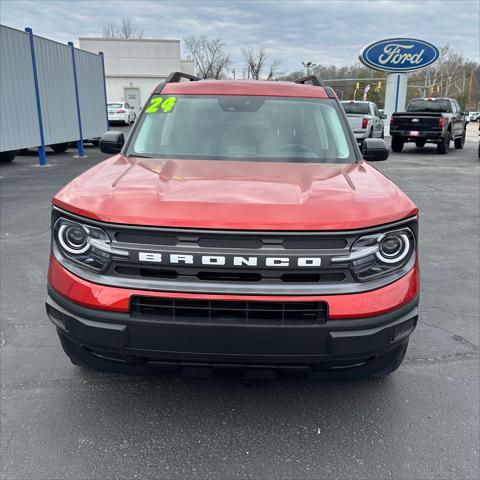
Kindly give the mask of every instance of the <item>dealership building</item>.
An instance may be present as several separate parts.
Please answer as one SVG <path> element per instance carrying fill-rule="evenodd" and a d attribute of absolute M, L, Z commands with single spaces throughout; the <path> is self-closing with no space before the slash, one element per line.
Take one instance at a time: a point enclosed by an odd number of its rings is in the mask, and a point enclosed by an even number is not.
<path fill-rule="evenodd" d="M 193 60 L 181 58 L 180 40 L 150 39 L 114 39 L 81 37 L 78 42 L 81 49 L 96 53 L 103 52 L 105 61 L 105 72 L 107 95 L 108 101 L 125 101 L 132 105 L 137 113 L 151 94 L 154 88 L 172 72 L 177 71 L 194 74 L 194 64 Z"/>

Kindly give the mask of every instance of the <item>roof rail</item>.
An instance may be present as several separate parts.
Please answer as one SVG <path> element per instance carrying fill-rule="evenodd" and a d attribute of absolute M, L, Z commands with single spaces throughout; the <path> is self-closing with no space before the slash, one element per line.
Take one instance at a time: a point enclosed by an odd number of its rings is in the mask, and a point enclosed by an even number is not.
<path fill-rule="evenodd" d="M 156 89 L 151 93 L 156 95 L 161 93 L 162 89 L 164 88 L 166 84 L 173 83 L 179 83 L 182 78 L 188 79 L 190 81 L 198 81 L 201 79 L 194 75 L 182 72 L 172 72 L 164 81 L 157 85 Z"/>
<path fill-rule="evenodd" d="M 325 87 L 326 86 L 323 80 L 322 80 L 316 75 L 307 75 L 309 76 L 302 77 L 295 80 L 294 83 L 302 84 L 306 84 L 310 82 L 311 82 L 312 85 L 317 86 Z"/>
<path fill-rule="evenodd" d="M 166 79 L 164 83 L 178 83 L 183 78 L 187 79 L 191 81 L 198 81 L 201 79 L 200 78 L 194 75 L 182 72 L 172 72 Z"/>
<path fill-rule="evenodd" d="M 319 76 L 315 75 L 307 75 L 309 76 L 302 77 L 295 80 L 294 83 L 303 84 L 311 83 L 311 85 L 315 86 L 319 86 L 324 88 L 326 93 L 327 93 L 328 98 L 337 98 L 337 97 L 332 87 L 328 86 Z"/>

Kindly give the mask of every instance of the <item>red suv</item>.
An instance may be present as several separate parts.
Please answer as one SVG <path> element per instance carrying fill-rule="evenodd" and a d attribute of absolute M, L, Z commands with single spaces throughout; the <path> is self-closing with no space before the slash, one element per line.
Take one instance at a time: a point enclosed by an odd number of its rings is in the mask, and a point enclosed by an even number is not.
<path fill-rule="evenodd" d="M 157 372 L 167 374 L 232 376 L 242 378 L 355 378 L 387 375 L 401 364 L 417 320 L 419 277 L 417 250 L 417 208 L 403 192 L 366 161 L 386 160 L 389 151 L 382 139 L 366 139 L 360 152 L 343 110 L 333 90 L 312 75 L 293 82 L 210 81 L 175 72 L 152 93 L 126 142 L 121 132 L 107 132 L 99 142 L 102 152 L 117 154 L 85 172 L 62 189 L 53 199 L 52 244 L 48 281 L 47 311 L 58 332 L 63 348 L 74 364 L 84 364 L 104 370 L 138 373 Z"/>

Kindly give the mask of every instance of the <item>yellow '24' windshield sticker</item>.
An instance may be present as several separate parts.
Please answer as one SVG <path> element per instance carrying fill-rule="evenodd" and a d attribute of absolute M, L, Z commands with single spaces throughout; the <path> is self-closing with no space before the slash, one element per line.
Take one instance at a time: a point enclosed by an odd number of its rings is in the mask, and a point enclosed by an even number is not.
<path fill-rule="evenodd" d="M 167 113 L 171 112 L 174 107 L 176 103 L 176 97 L 169 97 L 165 98 L 161 97 L 152 98 L 148 106 L 144 112 L 148 114 L 156 113 L 160 112 Z"/>

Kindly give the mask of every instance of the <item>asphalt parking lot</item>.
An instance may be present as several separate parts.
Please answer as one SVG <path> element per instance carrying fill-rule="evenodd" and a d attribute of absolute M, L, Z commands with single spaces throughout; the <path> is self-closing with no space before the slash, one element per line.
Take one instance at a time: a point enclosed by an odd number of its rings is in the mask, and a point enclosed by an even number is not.
<path fill-rule="evenodd" d="M 194 478 L 227 479 L 245 478 L 286 479 L 479 479 L 479 212 L 479 166 L 476 142 L 467 142 L 464 150 L 438 156 L 433 145 L 420 149 L 408 145 L 402 154 L 393 154 L 377 167 L 406 191 L 421 209 L 420 240 L 422 275 L 421 317 L 402 368 L 388 379 L 341 383 L 245 383 L 102 374 L 70 364 L 45 313 L 46 277 L 50 235 L 49 229 L 50 199 L 65 183 L 105 157 L 95 148 L 87 147 L 88 159 L 75 159 L 73 149 L 64 154 L 48 153 L 49 167 L 38 168 L 34 153 L 20 156 L 12 164 L 0 165 L 1 237 L 1 314 L 2 318 L 1 357 L 1 437 L 2 479 L 127 479 Z"/>

